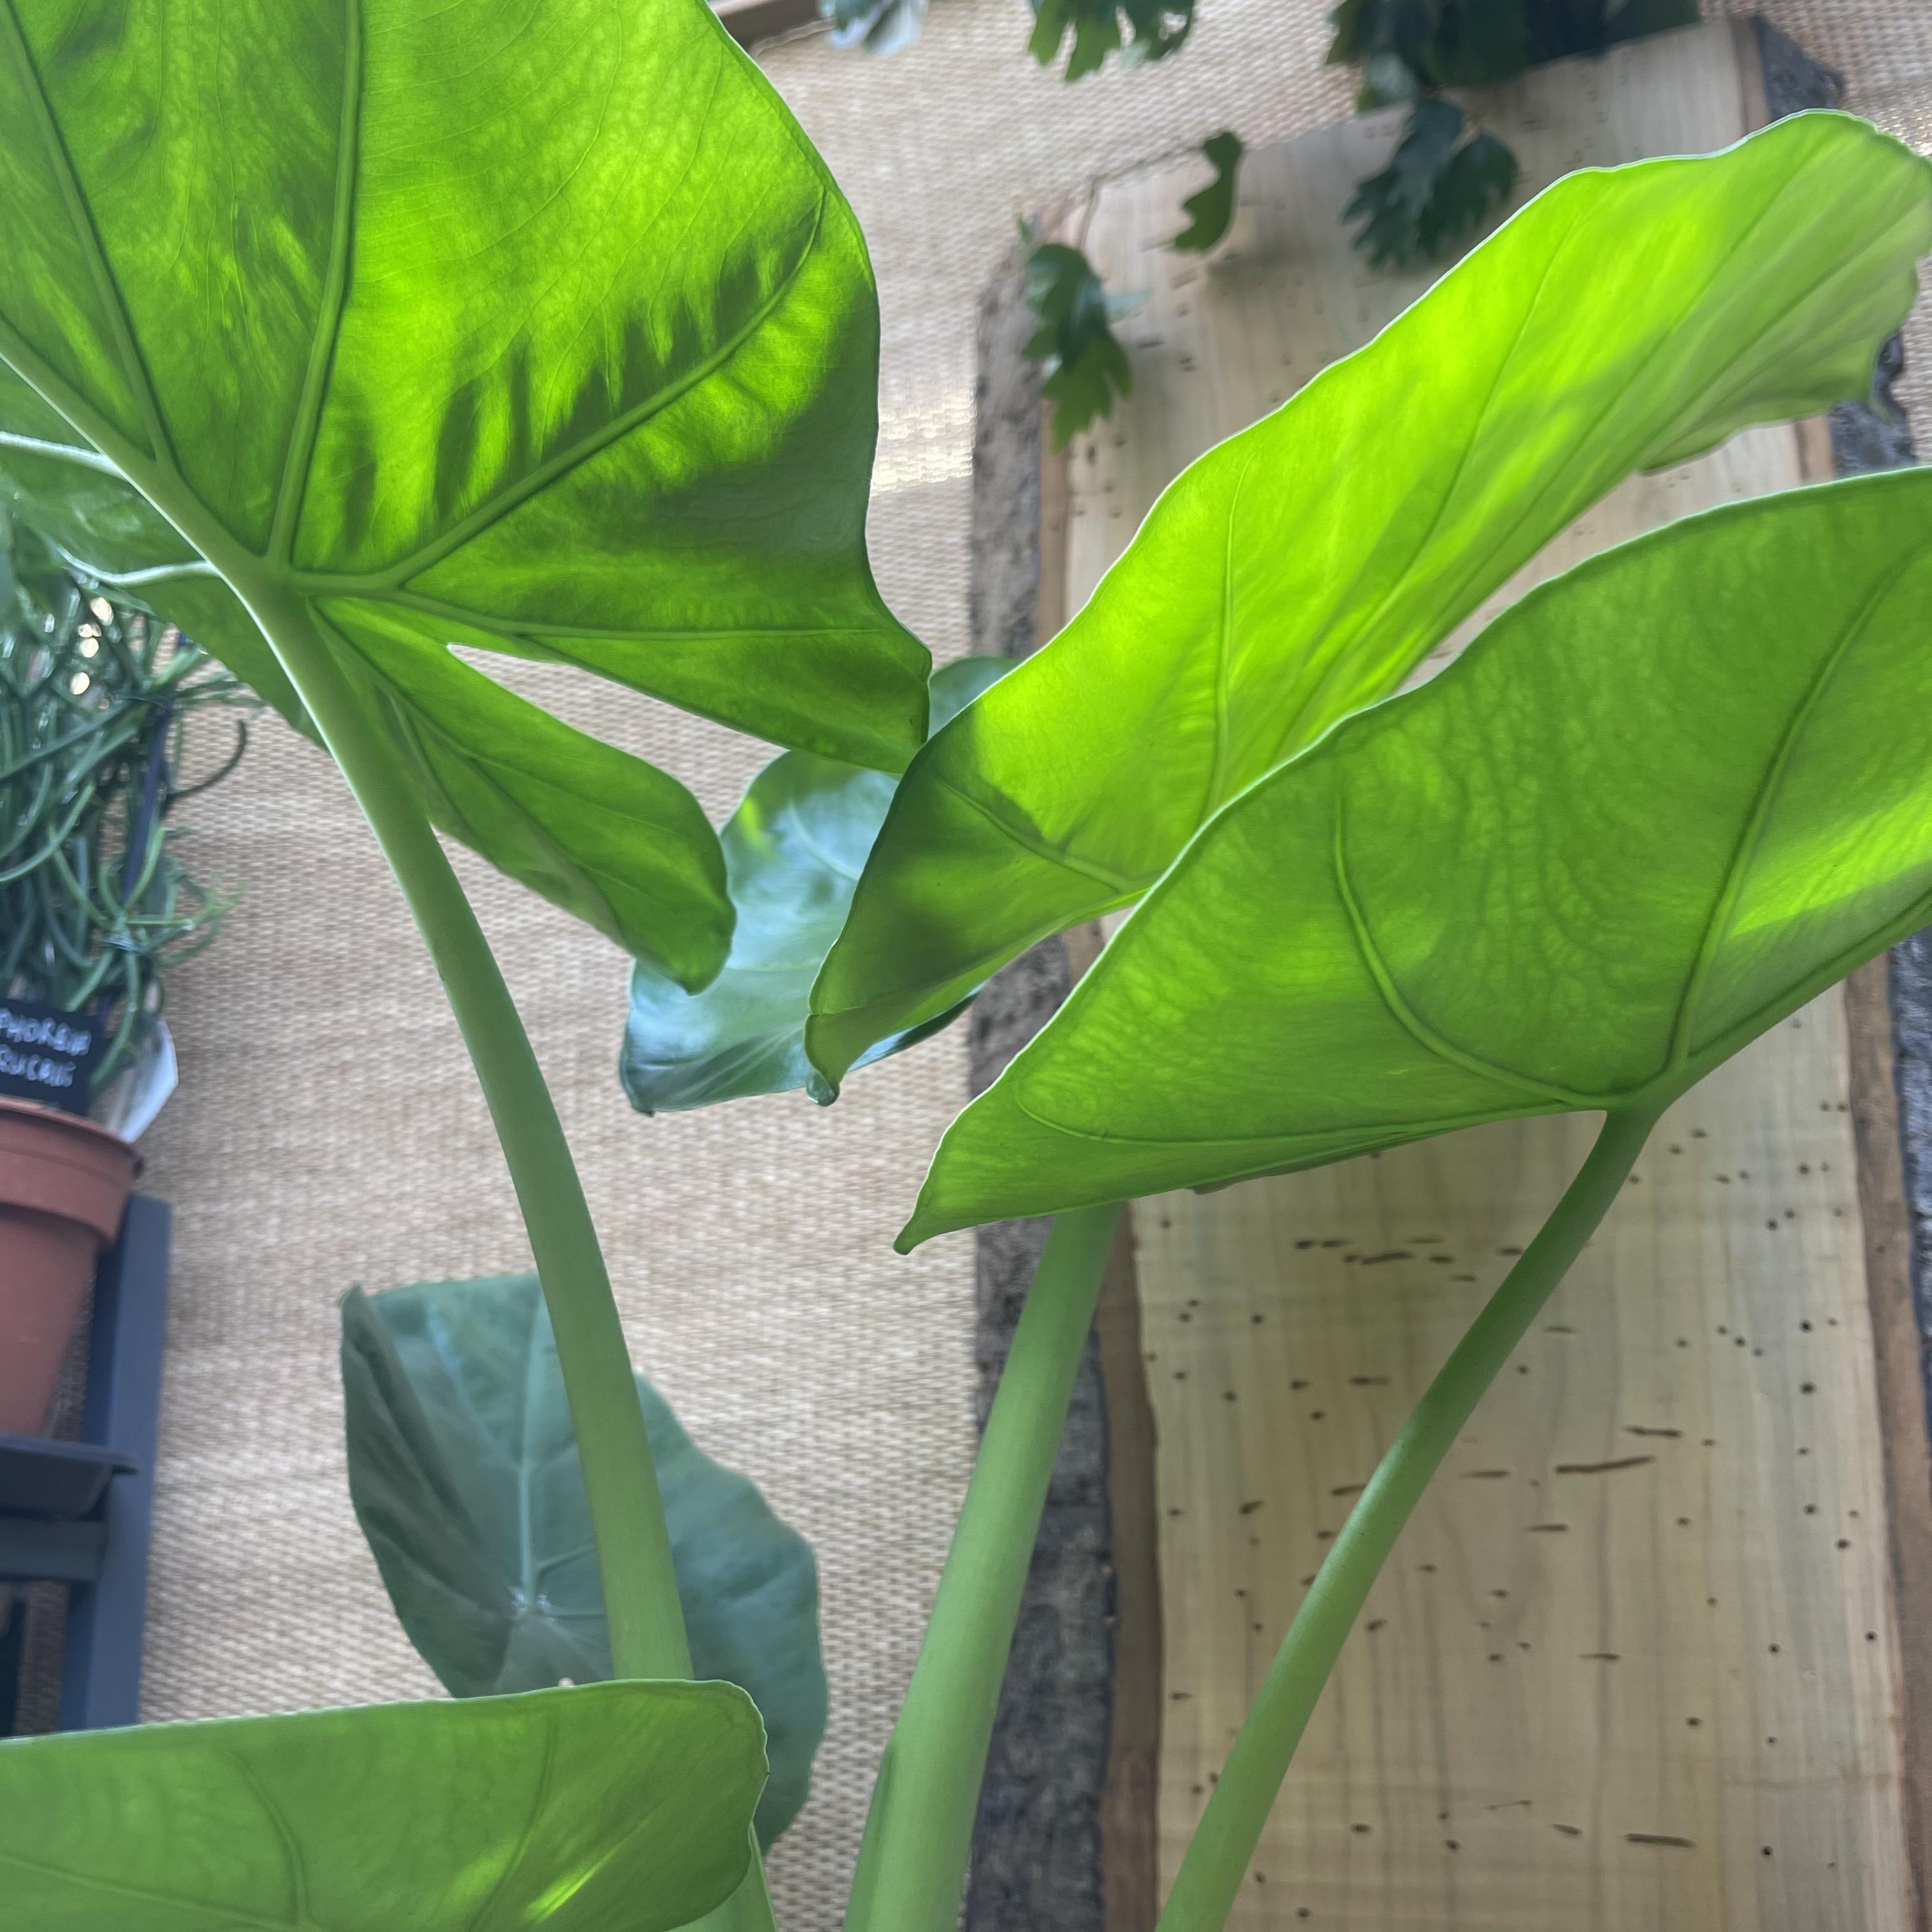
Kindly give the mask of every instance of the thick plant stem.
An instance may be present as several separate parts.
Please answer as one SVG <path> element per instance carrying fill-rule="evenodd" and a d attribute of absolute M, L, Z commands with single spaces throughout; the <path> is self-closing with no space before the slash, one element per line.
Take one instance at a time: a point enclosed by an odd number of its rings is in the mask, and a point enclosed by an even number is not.
<path fill-rule="evenodd" d="M 377 718 L 350 684 L 303 602 L 292 596 L 264 592 L 250 605 L 370 825 L 402 890 L 439 974 L 482 1087 L 520 1208 L 545 1297 L 580 1452 L 605 1599 L 614 1671 L 620 1678 L 688 1678 L 690 1660 L 661 1499 L 628 1352 L 591 1216 L 554 1107 L 514 1004 L 472 908 Z"/>
<path fill-rule="evenodd" d="M 1311 1713 L 1370 1588 L 1414 1508 L 1487 1389 L 1619 1193 L 1658 1115 L 1654 1108 L 1610 1112 L 1585 1162 L 1556 1208 L 1437 1375 L 1350 1514 L 1292 1622 L 1214 1788 L 1158 1923 L 1157 1932 L 1221 1932 Z"/>
<path fill-rule="evenodd" d="M 555 1108 L 515 1006 L 475 914 L 421 806 L 399 774 L 380 728 L 345 679 L 302 604 L 265 596 L 250 608 L 354 794 L 398 880 L 440 975 L 482 1085 L 516 1193 L 544 1292 L 580 1454 L 602 1578 L 614 1674 L 628 1678 L 686 1678 L 692 1670 L 662 1504 L 628 1352 L 587 1203 Z M 748 1870 L 736 1892 L 688 1932 L 776 1932 L 758 1847 L 752 1837 Z"/>
<path fill-rule="evenodd" d="M 1122 1210 L 1112 1207 L 1067 1212 L 1056 1220 L 1036 1272 L 989 1415 L 920 1655 L 876 1782 L 845 1924 L 846 1932 L 955 1932 L 980 1791 L 1002 1682 L 1050 1480 L 1106 1263 Z"/>

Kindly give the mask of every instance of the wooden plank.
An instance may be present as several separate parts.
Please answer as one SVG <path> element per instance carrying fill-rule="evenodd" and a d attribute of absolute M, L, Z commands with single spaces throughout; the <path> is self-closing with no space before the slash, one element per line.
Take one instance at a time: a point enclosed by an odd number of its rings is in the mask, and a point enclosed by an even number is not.
<path fill-rule="evenodd" d="M 1906 1782 L 1905 1830 L 1916 1897 L 1925 1900 L 1928 1856 L 1932 1856 L 1932 1444 L 1928 1444 L 1926 1360 L 1911 1284 L 1911 1224 L 1902 1170 L 1897 1059 L 1886 958 L 1868 963 L 1846 982 L 1844 994 L 1850 1052 L 1850 1090 L 1876 1370 L 1876 1394 L 1882 1442 L 1893 1586 L 1900 1640 L 1900 1742 Z"/>
<path fill-rule="evenodd" d="M 1160 1833 L 1164 1648 L 1156 1474 L 1158 1430 L 1148 1386 L 1135 1227 L 1124 1218 L 1103 1276 L 1094 1322 L 1104 1410 L 1113 1612 L 1108 1752 L 1100 1811 L 1100 1879 L 1106 1932 L 1154 1932 L 1162 1900 Z M 1077 927 L 1064 936 L 1071 980 L 1078 980 L 1096 958 L 1103 940 L 1099 924 Z M 1042 528 L 1066 503 L 1066 467 L 1048 450 L 1042 454 Z"/>
<path fill-rule="evenodd" d="M 1312 1725 L 1233 1921 L 1237 1926 L 1643 1932 L 1879 1932 L 1917 1922 L 1906 1849 L 1901 1687 L 1844 1000 L 1834 992 L 1779 1028 L 1668 1116 L 1629 1190 L 1418 1513 Z M 1144 1352 L 1156 1430 L 1166 1684 L 1160 1805 L 1167 1882 L 1254 1688 L 1351 1497 L 1452 1344 L 1581 1160 L 1592 1118 L 1496 1126 L 1318 1172 L 1144 1203 L 1137 1213 Z M 1367 272 L 1336 221 L 1354 182 L 1387 156 L 1395 125 L 1385 116 L 1250 154 L 1228 248 L 1204 266 L 1164 250 L 1201 170 L 1184 164 L 1107 184 L 1088 213 L 1085 244 L 1112 286 L 1150 290 L 1128 334 L 1136 379 L 1131 407 L 1072 452 L 1067 545 L 1069 602 L 1084 598 L 1174 472 L 1382 326 L 1422 284 Z M 1715 26 L 1532 76 L 1484 104 L 1525 163 L 1526 192 L 1570 166 L 1726 145 L 1758 119 L 1754 43 Z M 1686 469 L 1628 484 L 1502 593 L 1660 520 L 1802 478 L 1804 440 L 1766 430 Z"/>

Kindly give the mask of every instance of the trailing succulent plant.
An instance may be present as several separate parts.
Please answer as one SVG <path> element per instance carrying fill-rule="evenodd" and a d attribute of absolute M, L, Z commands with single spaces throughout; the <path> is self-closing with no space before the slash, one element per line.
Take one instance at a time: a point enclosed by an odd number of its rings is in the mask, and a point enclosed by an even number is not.
<path fill-rule="evenodd" d="M 172 807 L 231 772 L 246 745 L 246 712 L 256 702 L 242 682 L 176 628 L 86 586 L 40 541 L 0 513 L 0 999 L 27 1000 L 97 1017 L 106 1036 L 92 1076 L 97 1091 L 116 1078 L 140 1054 L 160 1020 L 169 973 L 214 938 L 226 907 L 184 864 Z M 216 709 L 234 712 L 232 750 L 196 778 L 188 774 L 185 745 Z"/>

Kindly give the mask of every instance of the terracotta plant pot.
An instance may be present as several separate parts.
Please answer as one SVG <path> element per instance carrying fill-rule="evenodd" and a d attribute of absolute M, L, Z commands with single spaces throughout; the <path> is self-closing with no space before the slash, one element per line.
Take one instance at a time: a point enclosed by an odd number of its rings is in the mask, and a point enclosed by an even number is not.
<path fill-rule="evenodd" d="M 100 1250 L 116 1237 L 140 1162 L 133 1146 L 92 1122 L 27 1102 L 0 1098 L 0 1432 L 35 1433 L 44 1428 L 57 1388 L 60 1372 Z"/>

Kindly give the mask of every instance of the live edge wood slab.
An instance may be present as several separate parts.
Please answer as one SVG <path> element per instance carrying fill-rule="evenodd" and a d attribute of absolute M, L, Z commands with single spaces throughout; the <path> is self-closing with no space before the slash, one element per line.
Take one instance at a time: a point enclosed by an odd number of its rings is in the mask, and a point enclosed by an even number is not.
<path fill-rule="evenodd" d="M 1410 1526 L 1330 1685 L 1245 1886 L 1236 1927 L 1396 1932 L 1885 1932 L 1920 1925 L 1932 1636 L 1932 1495 L 1886 968 L 1881 962 L 1778 1029 L 1666 1117 L 1617 1209 L 1485 1405 Z M 1594 1131 L 1586 1117 L 1497 1126 L 1313 1173 L 1139 1203 L 1111 1274 L 1007 1686 L 967 1913 L 971 1932 L 1147 1932 L 1251 1695 L 1348 1503 L 1451 1345 L 1558 1194 Z M 1337 220 L 1355 181 L 1384 164 L 1396 122 L 1381 116 L 1248 155 L 1232 235 L 1206 264 L 1166 249 L 1204 170 L 1191 158 L 1106 182 L 1060 218 L 1112 286 L 1149 291 L 1123 332 L 1136 369 L 1132 401 L 1061 460 L 1042 454 L 1014 279 L 1002 278 L 984 312 L 975 535 L 975 647 L 1022 653 L 1080 603 L 1178 470 L 1364 340 L 1420 291 L 1424 279 L 1369 273 Z M 1538 72 L 1482 104 L 1523 161 L 1526 194 L 1569 167 L 1724 146 L 1770 116 L 1822 98 L 1819 72 L 1755 28 L 1718 24 Z M 1832 425 L 1753 432 L 1695 466 L 1628 484 L 1562 538 L 1500 598 L 1596 549 L 1700 507 L 1820 476 L 1904 454 L 1881 418 L 1846 414 Z M 1100 942 L 1088 932 L 1030 955 L 992 993 L 974 1026 L 974 1080 L 982 1086 L 1053 1007 Z M 1040 1230 L 1023 1224 L 982 1236 L 982 1372 L 990 1384 Z M 1909 946 L 1892 970 L 1932 981 Z"/>

